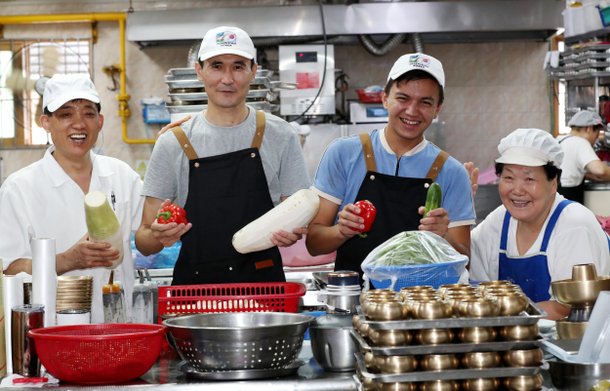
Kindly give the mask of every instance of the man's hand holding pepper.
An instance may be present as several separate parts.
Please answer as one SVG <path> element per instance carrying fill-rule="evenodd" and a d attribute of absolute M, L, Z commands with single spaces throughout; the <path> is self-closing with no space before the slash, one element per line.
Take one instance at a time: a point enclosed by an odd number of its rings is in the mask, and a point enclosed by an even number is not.
<path fill-rule="evenodd" d="M 156 218 L 151 225 L 152 236 L 165 247 L 169 247 L 178 241 L 181 237 L 183 235 L 191 229 L 192 225 L 191 223 L 184 223 L 185 220 L 176 217 L 172 218 L 171 211 L 167 218 Z M 172 202 L 167 198 L 161 205 L 157 212 L 157 216 L 167 215 L 167 211 L 172 209 Z M 158 221 L 168 221 L 162 223 Z"/>

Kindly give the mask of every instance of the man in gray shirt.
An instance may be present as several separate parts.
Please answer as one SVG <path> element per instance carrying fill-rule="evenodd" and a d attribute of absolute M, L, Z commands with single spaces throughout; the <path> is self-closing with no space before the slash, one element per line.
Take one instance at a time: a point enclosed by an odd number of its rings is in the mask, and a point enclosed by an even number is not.
<path fill-rule="evenodd" d="M 188 284 L 240 282 L 285 281 L 280 254 L 277 248 L 241 255 L 232 247 L 231 240 L 234 233 L 269 210 L 286 197 L 310 184 L 298 140 L 288 123 L 273 115 L 254 110 L 245 103 L 250 83 L 256 75 L 255 48 L 247 33 L 236 27 L 221 26 L 208 31 L 201 44 L 195 69 L 199 79 L 203 82 L 208 98 L 207 108 L 171 131 L 161 135 L 154 148 L 144 182 L 143 193 L 146 197 L 141 225 L 136 234 L 136 247 L 145 255 L 152 254 L 182 239 L 182 248 L 174 270 L 173 284 Z M 156 222 L 156 214 L 171 201 L 185 207 L 189 222 L 185 224 Z M 305 228 L 298 228 L 292 232 L 280 231 L 273 233 L 272 242 L 278 246 L 290 246 L 305 234 Z"/>

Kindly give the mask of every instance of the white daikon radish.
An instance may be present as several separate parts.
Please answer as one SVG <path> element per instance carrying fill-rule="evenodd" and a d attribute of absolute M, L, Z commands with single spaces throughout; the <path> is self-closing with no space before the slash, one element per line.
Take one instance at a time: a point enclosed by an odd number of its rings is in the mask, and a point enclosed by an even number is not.
<path fill-rule="evenodd" d="M 307 189 L 303 189 L 294 193 L 272 209 L 257 219 L 247 225 L 234 234 L 232 241 L 234 248 L 240 253 L 244 254 L 257 251 L 265 250 L 274 246 L 271 240 L 271 234 L 279 230 L 291 232 L 296 228 L 308 225 L 318 212 L 319 206 L 319 197 L 313 190 Z"/>
<path fill-rule="evenodd" d="M 123 261 L 123 241 L 120 223 L 109 203 L 107 198 L 101 191 L 91 191 L 86 195 L 84 204 L 85 208 L 85 214 L 87 227 L 90 240 L 96 242 L 109 242 L 113 247 L 119 251 L 119 258 L 113 261 L 112 269 L 117 267 Z"/>

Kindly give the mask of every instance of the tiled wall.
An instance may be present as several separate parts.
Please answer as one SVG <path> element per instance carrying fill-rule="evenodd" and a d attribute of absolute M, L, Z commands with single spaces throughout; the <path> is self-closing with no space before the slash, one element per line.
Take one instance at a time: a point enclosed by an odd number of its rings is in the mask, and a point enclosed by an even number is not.
<path fill-rule="evenodd" d="M 460 161 L 472 160 L 482 168 L 491 166 L 497 153 L 496 147 L 501 137 L 518 127 L 537 127 L 548 130 L 550 126 L 550 106 L 547 88 L 548 82 L 542 67 L 548 43 L 527 41 L 470 44 L 424 44 L 425 51 L 443 61 L 447 77 L 446 100 L 439 119 L 445 123 L 444 137 L 446 150 Z M 132 114 L 128 122 L 128 138 L 152 138 L 160 126 L 145 125 L 142 121 L 140 99 L 152 96 L 166 97 L 167 89 L 163 78 L 169 68 L 185 66 L 189 46 L 163 46 L 140 49 L 135 43 L 127 42 L 127 93 L 132 97 L 129 103 Z M 102 153 L 120 158 L 135 167 L 137 161 L 148 159 L 152 145 L 130 145 L 122 141 L 120 118 L 116 115 L 117 109 L 116 93 L 107 89 L 112 83 L 102 71 L 103 67 L 119 63 L 118 25 L 113 22 L 99 22 L 98 26 L 99 38 L 94 47 L 94 80 L 102 96 L 102 112 L 105 116 L 105 124 L 99 147 Z M 335 45 L 336 67 L 342 69 L 349 77 L 350 88 L 347 98 L 356 98 L 355 88 L 384 83 L 392 63 L 402 54 L 412 51 L 412 44 L 404 44 L 382 57 L 374 56 L 358 45 Z M 26 151 L 0 150 L 0 155 L 3 159 L 3 177 L 41 157 L 44 149 Z M 268 58 L 277 60 L 277 50 L 269 49 Z M 5 26 L 5 31 L 18 31 L 21 26 Z"/>

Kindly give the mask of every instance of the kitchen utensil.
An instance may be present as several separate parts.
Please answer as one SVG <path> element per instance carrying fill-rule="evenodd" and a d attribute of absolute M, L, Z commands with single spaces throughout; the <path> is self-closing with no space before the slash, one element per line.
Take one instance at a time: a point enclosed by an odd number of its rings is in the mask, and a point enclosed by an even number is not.
<path fill-rule="evenodd" d="M 281 368 L 291 364 L 297 357 L 301 349 L 305 331 L 314 317 L 301 314 L 266 312 L 253 312 L 251 313 L 220 313 L 198 314 L 169 319 L 162 322 L 168 329 L 168 337 L 172 339 L 182 360 L 187 361 L 195 370 L 203 372 L 209 371 Z"/>
<path fill-rule="evenodd" d="M 103 292 L 102 299 L 103 297 L 104 320 L 105 323 L 122 323 L 126 321 L 126 314 L 125 310 L 126 306 L 125 301 L 124 292 L 119 282 L 114 282 L 114 270 L 111 269 L 108 284 L 103 287 Z"/>
<path fill-rule="evenodd" d="M 282 368 L 256 369 L 231 370 L 211 372 L 202 372 L 194 369 L 190 364 L 186 363 L 179 369 L 188 377 L 201 380 L 248 380 L 273 378 L 291 375 L 295 374 L 304 363 L 302 360 L 297 360 L 292 363 Z"/>
<path fill-rule="evenodd" d="M 585 321 L 578 322 L 574 322 L 568 321 L 566 317 L 565 319 L 556 321 L 555 325 L 558 338 L 561 339 L 576 339 L 574 338 L 582 339 L 589 322 L 583 322 Z"/>
<path fill-rule="evenodd" d="M 317 318 L 312 323 L 309 328 L 312 352 L 314 357 L 321 367 L 329 371 L 335 371 L 340 372 L 353 370 L 355 366 L 355 358 L 354 353 L 357 352 L 357 346 L 351 336 L 352 325 L 351 324 L 351 316 L 339 315 L 325 315 Z"/>
<path fill-rule="evenodd" d="M 29 331 L 29 336 L 33 339 L 42 364 L 51 375 L 63 381 L 79 384 L 116 384 L 137 378 L 147 372 L 157 359 L 160 353 L 165 331 L 164 327 L 160 325 L 130 324 L 91 324 L 87 325 L 57 326 L 37 329 Z"/>
<path fill-rule="evenodd" d="M 577 264 L 572 267 L 572 280 L 577 281 L 585 281 L 589 280 L 589 281 L 598 279 L 595 264 L 591 263 L 586 264 Z"/>
<path fill-rule="evenodd" d="M 305 284 L 293 282 L 266 282 L 264 283 L 241 283 L 219 284 L 184 285 L 162 286 L 158 288 L 158 322 L 161 322 L 161 316 L 168 314 L 188 314 L 234 312 L 297 312 L 299 305 L 299 300 L 306 292 Z"/>
<path fill-rule="evenodd" d="M 36 377 L 40 376 L 40 367 L 41 363 L 31 338 L 28 334 L 29 331 L 43 327 L 44 323 L 44 307 L 39 304 L 26 304 L 13 307 L 11 311 L 11 329 L 12 363 L 13 373 L 19 374 L 26 377 Z"/>
<path fill-rule="evenodd" d="M 571 309 L 567 319 L 570 321 L 588 321 L 593 307 L 601 291 L 605 291 L 610 290 L 610 276 L 600 276 L 595 280 L 565 280 L 555 281 L 551 283 L 552 292 L 557 301 L 563 304 L 570 305 Z"/>
<path fill-rule="evenodd" d="M 541 390 L 543 383 L 543 378 L 541 374 L 537 374 L 535 375 L 522 375 L 513 377 L 509 377 L 503 380 L 504 385 L 507 390 L 512 391 L 526 391 Z"/>
<path fill-rule="evenodd" d="M 587 363 L 589 364 L 568 362 L 557 360 L 547 360 L 549 367 L 549 372 L 551 376 L 551 380 L 556 389 L 561 390 L 588 390 L 601 380 L 610 379 L 610 363 L 602 364 Z"/>

